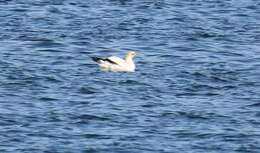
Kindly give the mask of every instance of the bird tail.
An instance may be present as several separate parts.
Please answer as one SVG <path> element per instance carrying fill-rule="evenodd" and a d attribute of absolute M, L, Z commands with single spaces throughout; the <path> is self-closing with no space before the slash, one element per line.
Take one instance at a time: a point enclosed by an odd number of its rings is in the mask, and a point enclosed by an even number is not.
<path fill-rule="evenodd" d="M 103 60 L 102 58 L 98 57 L 91 57 L 92 60 L 98 63 L 102 62 L 100 61 Z"/>

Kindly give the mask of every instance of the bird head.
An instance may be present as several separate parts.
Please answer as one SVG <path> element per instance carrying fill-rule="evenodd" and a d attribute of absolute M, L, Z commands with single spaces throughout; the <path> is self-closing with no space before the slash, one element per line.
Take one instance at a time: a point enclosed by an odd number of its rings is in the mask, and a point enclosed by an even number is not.
<path fill-rule="evenodd" d="M 127 56 L 132 58 L 136 56 L 136 52 L 132 51 L 129 51 L 127 54 Z"/>

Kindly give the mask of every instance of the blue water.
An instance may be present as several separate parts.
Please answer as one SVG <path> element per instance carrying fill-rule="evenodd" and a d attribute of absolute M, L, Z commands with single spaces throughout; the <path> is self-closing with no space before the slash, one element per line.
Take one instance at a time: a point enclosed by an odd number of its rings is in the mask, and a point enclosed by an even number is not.
<path fill-rule="evenodd" d="M 90 1 L 70 0 L 0 0 L 0 153 L 69 153 L 73 152 L 100 153 L 212 153 L 230 153 L 241 152 L 260 153 L 260 15 L 260 2 L 256 0 L 148 0 L 96 0 Z M 138 52 L 135 60 L 137 68 L 136 73 L 121 73 L 101 72 L 89 56 L 107 56 L 111 55 L 124 56 L 129 49 Z"/>

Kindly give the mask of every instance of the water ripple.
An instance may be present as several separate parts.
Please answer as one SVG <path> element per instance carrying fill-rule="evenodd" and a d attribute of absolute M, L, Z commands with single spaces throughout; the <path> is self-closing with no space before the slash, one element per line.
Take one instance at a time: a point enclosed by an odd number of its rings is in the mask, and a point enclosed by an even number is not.
<path fill-rule="evenodd" d="M 17 1 L 5 0 L 0 1 L 0 48 L 1 52 L 0 61 L 0 108 L 0 152 L 127 152 L 131 153 L 144 152 L 260 152 L 259 143 L 259 115 L 260 86 L 259 77 L 260 72 L 259 65 L 259 47 L 260 3 L 254 0 L 244 1 L 186 1 L 108 0 L 84 1 L 76 0 L 72 1 L 66 0 L 21 0 Z M 137 68 L 135 73 L 113 73 L 100 71 L 90 57 L 95 56 L 107 56 L 114 55 L 123 57 L 128 50 L 134 50 L 138 53 L 135 62 Z"/>

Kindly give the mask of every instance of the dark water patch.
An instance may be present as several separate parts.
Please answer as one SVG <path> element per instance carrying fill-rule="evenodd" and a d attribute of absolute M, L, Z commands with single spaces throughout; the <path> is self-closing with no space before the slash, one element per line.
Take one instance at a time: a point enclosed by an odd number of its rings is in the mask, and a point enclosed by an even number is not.
<path fill-rule="evenodd" d="M 17 12 L 26 12 L 30 10 L 26 8 L 13 8 L 15 9 L 10 9 L 10 11 Z"/>
<path fill-rule="evenodd" d="M 257 146 L 259 145 L 249 144 L 248 145 L 244 145 L 235 150 L 235 151 L 242 152 L 255 152 L 259 151 L 260 147 Z"/>
<path fill-rule="evenodd" d="M 225 56 L 230 56 L 234 57 L 235 56 L 240 57 L 244 57 L 244 55 L 240 53 L 227 51 L 218 51 L 218 54 L 221 54 Z M 230 48 L 233 46 L 226 45 L 225 48 Z"/>
<path fill-rule="evenodd" d="M 129 86 L 134 85 L 144 85 L 148 86 L 148 84 L 136 81 L 137 80 L 125 80 L 118 83 L 121 85 L 131 85 Z"/>
<path fill-rule="evenodd" d="M 257 112 L 255 115 L 255 116 L 260 117 L 260 112 Z"/>
<path fill-rule="evenodd" d="M 33 44 L 32 42 L 31 47 L 35 48 L 34 47 L 38 48 L 36 47 L 43 48 L 52 48 L 61 47 L 65 47 L 65 45 L 61 43 L 53 41 L 54 40 L 43 39 L 41 40 L 33 40 Z M 31 39 L 30 41 L 32 41 Z"/>
<path fill-rule="evenodd" d="M 112 136 L 108 135 L 92 134 L 88 133 L 90 134 L 85 134 L 82 136 L 88 139 L 112 139 Z"/>
<path fill-rule="evenodd" d="M 109 118 L 96 115 L 87 114 L 83 114 L 81 115 L 76 118 L 84 122 L 84 121 L 88 122 L 86 121 L 92 121 L 90 120 L 97 121 L 104 121 L 111 120 Z"/>
<path fill-rule="evenodd" d="M 6 120 L 7 119 L 3 119 L 0 123 L 2 126 L 10 126 L 18 124 L 17 123 L 16 121 L 8 119 Z"/>
<path fill-rule="evenodd" d="M 147 98 L 140 98 L 144 100 L 150 99 L 148 100 L 154 101 L 154 99 L 157 99 L 157 102 L 147 102 L 147 103 L 142 105 L 142 107 L 147 108 L 151 108 L 165 106 L 165 104 L 161 103 L 161 99 L 158 99 L 154 97 L 151 97 Z"/>
<path fill-rule="evenodd" d="M 47 97 L 43 97 L 39 98 L 39 100 L 44 101 L 57 101 L 58 99 L 57 98 Z"/>
<path fill-rule="evenodd" d="M 63 135 L 57 136 L 56 135 L 46 132 L 48 133 L 41 133 L 41 131 L 39 132 L 37 132 L 26 134 L 31 137 L 35 137 L 48 138 L 55 139 L 68 138 L 65 136 L 61 136 Z"/>
<path fill-rule="evenodd" d="M 83 40 L 75 42 L 70 42 L 70 44 L 78 46 L 87 46 L 92 45 L 87 41 L 89 38 L 84 38 L 86 39 L 84 42 Z M 81 39 L 83 39 L 82 37 Z"/>
<path fill-rule="evenodd" d="M 57 76 L 51 75 L 47 76 L 44 76 L 45 81 L 55 83 L 59 83 L 63 82 L 62 78 Z M 42 77 L 43 77 L 43 76 L 42 75 Z"/>
<path fill-rule="evenodd" d="M 188 112 L 190 113 L 186 112 L 178 111 L 180 112 L 177 112 L 178 115 L 184 117 L 192 119 L 193 119 L 208 120 L 209 118 L 209 117 L 203 114 L 194 112 Z"/>
<path fill-rule="evenodd" d="M 206 39 L 218 37 L 220 37 L 216 34 L 218 33 L 214 33 L 210 32 L 212 33 L 208 32 L 195 32 L 197 33 L 189 34 L 187 35 L 189 40 L 191 40 L 196 41 L 200 39 L 198 38 Z"/>
<path fill-rule="evenodd" d="M 260 107 L 260 102 L 258 102 L 254 103 L 246 106 L 251 107 Z M 249 99 L 248 98 L 248 100 L 249 100 Z M 259 98 L 259 100 L 260 100 L 260 99 Z"/>
<path fill-rule="evenodd" d="M 174 112 L 174 114 L 171 114 L 171 113 L 167 115 L 175 115 L 175 117 L 184 117 L 186 118 L 195 120 L 195 119 L 208 121 L 218 119 L 225 119 L 229 117 L 227 116 L 226 116 L 219 114 L 211 112 L 207 112 L 195 111 L 187 111 L 189 112 L 181 111 L 176 111 L 178 112 Z"/>
<path fill-rule="evenodd" d="M 52 49 L 38 49 L 37 52 L 44 53 L 62 53 L 63 51 L 64 50 Z"/>
<path fill-rule="evenodd" d="M 93 94 L 98 93 L 97 89 L 89 87 L 81 87 L 79 91 L 80 93 L 85 94 Z"/>
<path fill-rule="evenodd" d="M 46 9 L 51 13 L 59 14 L 63 13 L 62 12 L 58 7 L 50 6 Z"/>

